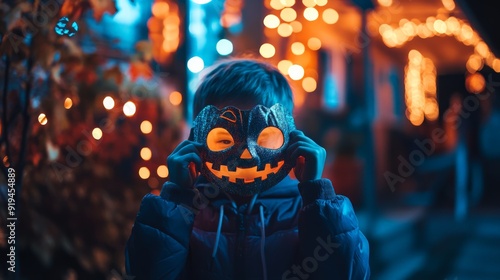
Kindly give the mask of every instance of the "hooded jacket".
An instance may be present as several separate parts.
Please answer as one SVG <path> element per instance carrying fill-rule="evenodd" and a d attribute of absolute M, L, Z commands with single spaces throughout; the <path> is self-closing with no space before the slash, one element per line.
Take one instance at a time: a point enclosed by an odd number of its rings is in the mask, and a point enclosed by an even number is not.
<path fill-rule="evenodd" d="M 292 280 L 307 279 L 370 279 L 368 242 L 358 227 L 358 222 L 349 199 L 341 195 L 336 195 L 330 180 L 324 179 L 302 182 L 287 177 L 277 185 L 253 197 L 249 203 L 238 206 L 230 196 L 220 191 L 207 182 L 199 182 L 193 190 L 166 182 L 159 196 L 147 194 L 143 199 L 125 251 L 126 259 L 126 273 L 136 279 L 286 279 Z"/>

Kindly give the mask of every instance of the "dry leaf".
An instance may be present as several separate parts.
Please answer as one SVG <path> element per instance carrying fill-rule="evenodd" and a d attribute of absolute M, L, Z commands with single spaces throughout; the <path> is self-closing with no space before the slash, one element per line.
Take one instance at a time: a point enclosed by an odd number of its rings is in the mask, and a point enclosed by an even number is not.
<path fill-rule="evenodd" d="M 89 0 L 90 3 L 92 7 L 94 17 L 96 21 L 100 21 L 105 13 L 107 13 L 111 15 L 114 15 L 117 11 L 116 4 L 114 0 Z"/>

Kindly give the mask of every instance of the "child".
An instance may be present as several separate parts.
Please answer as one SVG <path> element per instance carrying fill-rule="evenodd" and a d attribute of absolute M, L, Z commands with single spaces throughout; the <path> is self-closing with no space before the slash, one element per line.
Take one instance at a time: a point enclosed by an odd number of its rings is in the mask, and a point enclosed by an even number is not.
<path fill-rule="evenodd" d="M 321 178 L 326 155 L 325 150 L 297 129 L 288 135 L 289 142 L 286 152 L 293 159 L 295 180 L 288 176 L 273 187 L 251 196 L 230 194 L 213 186 L 199 171 L 203 163 L 200 154 L 203 144 L 188 140 L 182 141 L 167 159 L 170 175 L 159 196 L 148 194 L 144 197 L 126 248 L 126 272 L 137 279 L 350 279 L 370 279 L 368 242 L 358 227 L 357 220 L 348 197 L 336 195 L 330 180 Z M 220 109 L 230 105 L 242 110 L 250 110 L 257 105 L 271 107 L 278 103 L 291 113 L 293 109 L 292 91 L 285 77 L 273 66 L 252 59 L 235 59 L 219 63 L 203 79 L 195 94 L 194 107 L 195 116 L 208 105 L 213 105 Z"/>

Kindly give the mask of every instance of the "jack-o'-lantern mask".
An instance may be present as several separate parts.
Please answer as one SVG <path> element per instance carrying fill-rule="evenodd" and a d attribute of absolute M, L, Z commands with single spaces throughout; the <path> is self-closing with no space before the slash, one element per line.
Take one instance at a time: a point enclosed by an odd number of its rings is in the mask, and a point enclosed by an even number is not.
<path fill-rule="evenodd" d="M 259 105 L 248 111 L 243 111 L 235 107 L 229 106 L 222 109 L 209 105 L 200 112 L 194 121 L 191 137 L 193 141 L 204 144 L 204 148 L 200 153 L 203 163 L 200 173 L 213 183 L 226 192 L 243 196 L 253 195 L 269 189 L 287 176 L 293 166 L 285 153 L 289 140 L 289 134 L 295 127 L 293 118 L 282 105 L 277 104 L 269 108 Z"/>

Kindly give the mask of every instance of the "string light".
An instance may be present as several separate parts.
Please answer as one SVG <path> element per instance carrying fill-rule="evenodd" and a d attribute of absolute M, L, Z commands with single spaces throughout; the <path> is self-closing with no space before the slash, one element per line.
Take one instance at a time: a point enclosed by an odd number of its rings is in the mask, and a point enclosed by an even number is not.
<path fill-rule="evenodd" d="M 299 55 L 303 54 L 305 50 L 305 46 L 300 42 L 294 42 L 291 46 L 291 50 L 293 54 L 298 55 Z"/>
<path fill-rule="evenodd" d="M 302 24 L 298 21 L 294 21 L 290 23 L 290 25 L 292 28 L 292 30 L 294 33 L 298 33 L 302 31 Z"/>
<path fill-rule="evenodd" d="M 165 165 L 159 165 L 157 169 L 157 173 L 160 178 L 164 178 L 168 177 L 169 173 L 168 167 Z"/>
<path fill-rule="evenodd" d="M 70 109 L 73 105 L 72 99 L 68 97 L 67 97 L 64 102 L 64 108 L 66 109 Z"/>
<path fill-rule="evenodd" d="M 262 57 L 266 58 L 270 58 L 274 56 L 275 54 L 275 50 L 274 46 L 268 43 L 263 43 L 265 44 L 262 44 L 259 50 L 259 54 L 260 53 Z"/>
<path fill-rule="evenodd" d="M 134 115 L 136 111 L 136 107 L 134 103 L 131 101 L 129 101 L 125 103 L 123 107 L 123 113 L 126 115 L 124 116 L 130 117 Z"/>
<path fill-rule="evenodd" d="M 302 85 L 303 89 L 307 92 L 311 92 L 315 91 L 317 87 L 317 83 L 315 79 L 311 77 L 305 77 L 302 81 Z"/>
<path fill-rule="evenodd" d="M 454 10 L 455 8 L 455 4 L 453 0 L 442 0 L 442 3 L 445 8 L 450 11 Z"/>
<path fill-rule="evenodd" d="M 216 47 L 217 52 L 221 55 L 224 56 L 231 54 L 233 51 L 233 46 L 232 42 L 226 39 L 222 39 L 217 42 Z"/>
<path fill-rule="evenodd" d="M 310 7 L 308 8 L 306 8 L 303 13 L 305 19 L 309 21 L 313 21 L 317 19 L 319 15 L 319 13 L 317 9 Z"/>
<path fill-rule="evenodd" d="M 148 168 L 146 167 L 142 167 L 140 168 L 138 173 L 139 173 L 140 178 L 144 179 L 148 179 L 150 176 L 150 172 Z"/>
<path fill-rule="evenodd" d="M 469 73 L 474 73 L 482 69 L 483 65 L 483 60 L 481 56 L 477 54 L 472 54 L 467 61 L 466 66 L 467 69 Z"/>
<path fill-rule="evenodd" d="M 42 114 L 39 114 L 38 119 L 39 123 L 42 125 L 46 125 L 48 121 L 47 117 L 44 113 L 40 113 Z"/>
<path fill-rule="evenodd" d="M 140 154 L 141 158 L 146 161 L 150 160 L 152 156 L 152 150 L 147 147 L 145 147 L 141 149 Z"/>
<path fill-rule="evenodd" d="M 292 26 L 290 24 L 286 23 L 283 23 L 278 26 L 278 30 L 277 31 L 280 36 L 284 37 L 288 37 L 292 34 L 293 30 Z"/>
<path fill-rule="evenodd" d="M 328 2 L 328 0 L 314 0 L 315 3 L 319 6 L 325 6 Z"/>
<path fill-rule="evenodd" d="M 452 16 L 445 19 L 440 19 L 432 16 L 426 18 L 425 22 L 420 22 L 416 20 L 401 19 L 399 23 L 399 27 L 393 27 L 387 24 L 381 24 L 379 27 L 379 32 L 385 45 L 391 48 L 401 46 L 417 36 L 424 39 L 436 36 L 454 36 L 456 40 L 461 41 L 465 46 L 474 45 L 474 51 L 480 56 L 482 61 L 480 62 L 475 58 L 468 60 L 466 68 L 471 73 L 481 70 L 483 63 L 494 69 L 500 70 L 500 65 L 493 65 L 496 58 L 487 45 L 473 29 L 468 23 L 456 18 Z"/>
<path fill-rule="evenodd" d="M 479 73 L 471 73 L 473 74 L 469 74 L 466 78 L 466 87 L 469 92 L 476 94 L 480 93 L 484 90 L 486 86 L 486 82 L 484 76 Z"/>
<path fill-rule="evenodd" d="M 386 7 L 388 7 L 392 5 L 393 3 L 393 1 L 391 0 L 378 0 L 377 3 L 378 1 L 379 5 Z"/>
<path fill-rule="evenodd" d="M 181 104 L 182 100 L 182 95 L 181 93 L 177 91 L 174 91 L 170 93 L 169 97 L 169 101 L 170 101 L 172 105 L 177 106 Z"/>
<path fill-rule="evenodd" d="M 115 102 L 113 98 L 109 96 L 106 96 L 103 100 L 103 105 L 105 109 L 110 110 L 114 108 L 115 104 Z"/>
<path fill-rule="evenodd" d="M 164 2 L 154 2 L 152 6 L 152 14 L 156 17 L 163 19 L 167 17 L 169 11 L 169 7 L 168 3 Z"/>
<path fill-rule="evenodd" d="M 284 75 L 288 75 L 288 70 L 293 63 L 291 61 L 287 60 L 281 60 L 278 64 L 277 66 L 280 72 Z"/>
<path fill-rule="evenodd" d="M 278 10 L 280 10 L 284 8 L 285 7 L 282 3 L 281 0 L 271 0 L 270 5 L 273 9 Z"/>
<path fill-rule="evenodd" d="M 306 7 L 312 7 L 316 6 L 316 2 L 313 0 L 302 0 L 303 5 Z"/>
<path fill-rule="evenodd" d="M 339 20 L 339 16 L 338 12 L 334 9 L 328 8 L 323 11 L 322 16 L 323 21 L 328 24 L 334 24 Z"/>
<path fill-rule="evenodd" d="M 159 62 L 167 62 L 172 56 L 177 49 L 180 43 L 180 22 L 178 5 L 174 1 L 166 0 L 155 0 L 151 7 L 152 17 L 147 22 L 148 31 L 149 31 L 148 37 L 150 38 L 152 47 L 152 54 L 155 60 Z"/>
<path fill-rule="evenodd" d="M 303 78 L 304 74 L 304 69 L 301 65 L 295 64 L 291 66 L 290 66 L 288 70 L 288 74 L 292 80 L 299 80 Z"/>
<path fill-rule="evenodd" d="M 291 22 L 295 20 L 297 18 L 297 14 L 296 11 L 292 8 L 283 8 L 285 9 L 281 10 L 280 15 L 281 19 L 287 22 Z"/>
<path fill-rule="evenodd" d="M 314 37 L 312 37 L 308 40 L 307 44 L 308 46 L 311 50 L 319 50 L 321 47 L 321 42 L 318 38 Z"/>
<path fill-rule="evenodd" d="M 187 63 L 187 66 L 190 71 L 194 73 L 198 73 L 202 71 L 204 68 L 205 67 L 204 62 L 202 58 L 198 56 L 193 56 L 195 57 L 190 58 Z"/>
<path fill-rule="evenodd" d="M 143 134 L 148 134 L 152 132 L 152 125 L 150 121 L 146 120 L 144 120 L 140 125 L 140 129 Z"/>
<path fill-rule="evenodd" d="M 285 7 L 291 7 L 295 4 L 295 0 L 280 0 L 281 4 Z"/>
<path fill-rule="evenodd" d="M 102 138 L 103 134 L 102 130 L 99 128 L 97 127 L 92 130 L 92 135 L 94 139 L 99 140 Z"/>
<path fill-rule="evenodd" d="M 264 18 L 263 22 L 266 27 L 272 29 L 277 28 L 280 24 L 280 20 L 276 15 L 270 14 Z"/>
<path fill-rule="evenodd" d="M 436 91 L 436 69 L 431 59 L 423 57 L 421 53 L 416 50 L 411 50 L 408 54 L 408 63 L 405 69 L 405 88 L 406 116 L 413 125 L 418 126 L 422 124 L 425 118 L 431 121 L 437 120 L 439 113 Z"/>

